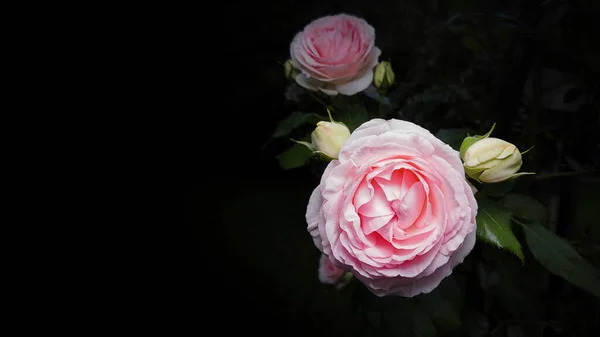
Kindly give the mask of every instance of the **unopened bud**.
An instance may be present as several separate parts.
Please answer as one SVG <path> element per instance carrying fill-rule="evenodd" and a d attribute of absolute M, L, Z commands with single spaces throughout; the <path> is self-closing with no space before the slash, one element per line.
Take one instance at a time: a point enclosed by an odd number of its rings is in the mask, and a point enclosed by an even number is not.
<path fill-rule="evenodd" d="M 496 124 L 494 123 L 491 128 L 486 134 L 482 135 L 467 136 L 463 141 L 459 149 L 460 157 L 464 162 L 464 158 L 466 150 L 477 141 L 487 138 L 490 136 L 494 129 Z"/>
<path fill-rule="evenodd" d="M 296 76 L 301 73 L 300 72 L 300 71 L 294 67 L 292 60 L 287 60 L 284 64 L 284 74 L 287 79 L 293 81 L 295 81 Z"/>
<path fill-rule="evenodd" d="M 295 142 L 305 146 L 315 153 L 320 155 L 322 159 L 328 160 L 337 159 L 338 155 L 343 144 L 349 137 L 351 133 L 347 126 L 342 123 L 334 121 L 329 110 L 327 110 L 329 115 L 330 121 L 321 121 L 317 123 L 317 126 L 311 134 L 311 143 L 304 141 L 300 141 L 292 140 Z"/>
<path fill-rule="evenodd" d="M 315 151 L 325 155 L 331 158 L 337 158 L 340 150 L 345 141 L 350 137 L 350 131 L 344 124 L 336 122 L 331 122 L 321 121 L 317 123 L 317 128 L 311 133 L 311 141 Z"/>
<path fill-rule="evenodd" d="M 391 87 L 395 80 L 395 75 L 391 66 L 390 62 L 383 61 L 378 64 L 375 68 L 374 72 L 373 83 L 377 88 L 385 90 Z"/>
<path fill-rule="evenodd" d="M 517 173 L 522 165 L 522 157 L 520 152 L 516 146 L 501 139 L 488 137 L 477 141 L 466 148 L 463 157 L 465 172 L 468 176 L 481 182 L 490 183 L 500 182 L 521 175 L 534 173 Z"/>

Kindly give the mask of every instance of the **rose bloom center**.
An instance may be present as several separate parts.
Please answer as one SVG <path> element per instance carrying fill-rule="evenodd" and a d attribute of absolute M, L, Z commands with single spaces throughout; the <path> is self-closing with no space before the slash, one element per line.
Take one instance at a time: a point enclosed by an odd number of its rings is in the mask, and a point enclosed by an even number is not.
<path fill-rule="evenodd" d="M 393 257 L 394 260 L 401 261 L 414 257 L 426 247 L 421 247 L 427 236 L 432 235 L 436 226 L 435 215 L 437 207 L 441 201 L 436 199 L 434 194 L 430 192 L 430 188 L 426 178 L 420 174 L 410 169 L 402 168 L 393 171 L 390 176 L 379 175 L 372 177 L 366 176 L 359 185 L 354 196 L 354 206 L 360 218 L 361 228 L 367 241 L 375 244 L 365 249 L 366 254 L 375 258 Z"/>

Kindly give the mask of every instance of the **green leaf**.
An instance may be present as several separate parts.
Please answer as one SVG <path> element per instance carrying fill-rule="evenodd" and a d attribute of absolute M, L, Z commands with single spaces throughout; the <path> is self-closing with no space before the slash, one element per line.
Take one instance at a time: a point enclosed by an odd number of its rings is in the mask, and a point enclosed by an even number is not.
<path fill-rule="evenodd" d="M 526 242 L 534 257 L 550 272 L 587 291 L 600 298 L 600 271 L 579 255 L 575 249 L 565 240 L 537 223 L 531 224 L 524 224 L 515 219 L 515 222 L 521 224 L 524 230 Z"/>
<path fill-rule="evenodd" d="M 363 105 L 357 104 L 349 105 L 343 110 L 341 112 L 340 110 L 338 119 L 348 127 L 351 132 L 357 128 L 364 123 L 370 120 L 368 113 L 366 109 Z"/>
<path fill-rule="evenodd" d="M 476 52 L 480 52 L 484 51 L 484 49 L 480 42 L 478 41 L 476 37 L 469 35 L 465 36 L 462 36 L 460 40 L 463 45 L 467 48 L 471 50 Z"/>
<path fill-rule="evenodd" d="M 510 211 L 516 216 L 534 222 L 541 223 L 545 223 L 548 217 L 547 208 L 542 203 L 531 197 L 516 193 L 510 193 L 505 195 L 502 201 L 503 207 Z"/>
<path fill-rule="evenodd" d="M 520 244 L 513 232 L 511 226 L 511 213 L 505 210 L 493 201 L 482 196 L 478 196 L 478 213 L 476 218 L 477 226 L 476 234 L 478 238 L 488 243 L 509 251 L 515 254 L 524 263 L 524 258 Z"/>
<path fill-rule="evenodd" d="M 451 146 L 454 149 L 458 151 L 463 141 L 468 134 L 469 129 L 463 128 L 449 128 L 447 129 L 441 129 L 434 135 L 439 139 Z"/>
<path fill-rule="evenodd" d="M 322 117 L 316 114 L 312 113 L 308 113 L 296 111 L 291 113 L 288 117 L 280 121 L 276 127 L 274 132 L 271 137 L 276 138 L 283 137 L 288 135 L 295 129 L 301 126 L 309 124 L 315 124 L 321 120 L 322 120 Z"/>
<path fill-rule="evenodd" d="M 279 162 L 280 167 L 286 170 L 295 168 L 300 167 L 306 164 L 307 161 L 314 153 L 305 146 L 297 143 L 282 153 L 277 156 L 278 164 Z"/>

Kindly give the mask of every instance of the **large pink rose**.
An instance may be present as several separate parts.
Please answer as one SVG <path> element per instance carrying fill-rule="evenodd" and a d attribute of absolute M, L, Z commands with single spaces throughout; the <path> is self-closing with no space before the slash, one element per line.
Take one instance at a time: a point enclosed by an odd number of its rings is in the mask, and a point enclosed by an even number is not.
<path fill-rule="evenodd" d="M 374 119 L 358 127 L 341 148 L 338 159 L 330 162 L 323 174 L 319 185 L 311 195 L 306 214 L 308 229 L 316 246 L 339 267 L 349 271 L 378 296 L 395 295 L 409 297 L 432 291 L 469 254 L 475 243 L 475 218 L 478 210 L 473 190 L 466 179 L 459 153 L 421 127 L 407 121 Z"/>
<path fill-rule="evenodd" d="M 308 89 L 315 90 L 320 90 L 330 95 L 335 95 L 339 93 L 345 95 L 353 95 L 367 88 L 373 80 L 373 69 L 377 62 L 381 52 L 375 45 L 375 30 L 365 20 L 345 14 L 322 17 L 308 24 L 303 31 L 297 34 L 291 43 L 290 52 L 293 65 L 302 71 L 296 78 L 297 83 Z"/>

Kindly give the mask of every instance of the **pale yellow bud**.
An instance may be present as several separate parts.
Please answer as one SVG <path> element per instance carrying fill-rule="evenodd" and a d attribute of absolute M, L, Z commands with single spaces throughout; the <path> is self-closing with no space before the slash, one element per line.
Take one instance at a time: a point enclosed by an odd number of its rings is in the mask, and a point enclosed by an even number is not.
<path fill-rule="evenodd" d="M 332 158 L 337 158 L 341 147 L 350 135 L 350 131 L 343 123 L 333 122 L 319 121 L 316 128 L 311 135 L 311 139 L 313 150 Z"/>
<path fill-rule="evenodd" d="M 300 73 L 300 71 L 294 67 L 292 60 L 287 60 L 284 64 L 284 74 L 287 79 L 293 81 L 295 81 L 296 76 Z"/>
<path fill-rule="evenodd" d="M 395 75 L 391 66 L 390 62 L 382 61 L 375 67 L 373 79 L 373 84 L 379 89 L 383 89 L 383 90 L 387 89 L 391 87 L 395 80 Z"/>
<path fill-rule="evenodd" d="M 489 137 L 476 141 L 465 149 L 463 157 L 465 172 L 468 176 L 481 182 L 488 183 L 500 182 L 520 175 L 533 173 L 522 173 L 516 174 L 522 165 L 522 157 L 520 152 L 516 146 L 501 139 Z"/>

